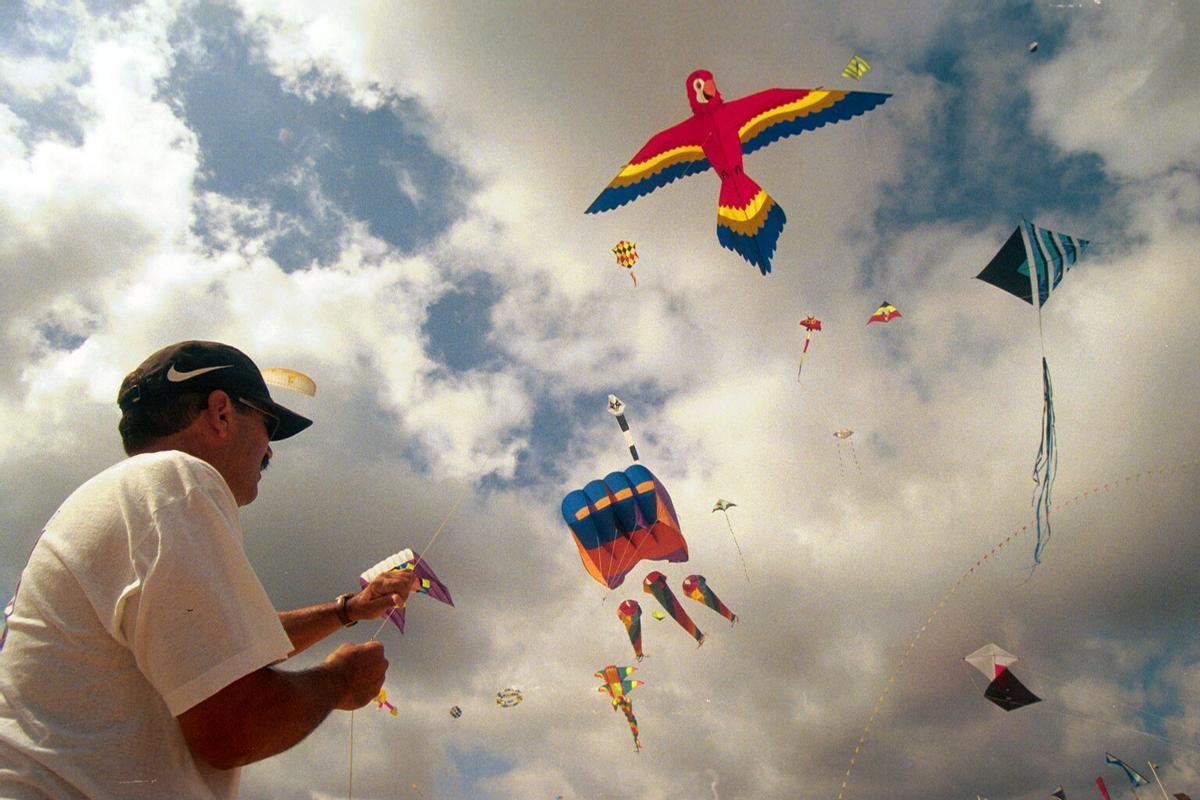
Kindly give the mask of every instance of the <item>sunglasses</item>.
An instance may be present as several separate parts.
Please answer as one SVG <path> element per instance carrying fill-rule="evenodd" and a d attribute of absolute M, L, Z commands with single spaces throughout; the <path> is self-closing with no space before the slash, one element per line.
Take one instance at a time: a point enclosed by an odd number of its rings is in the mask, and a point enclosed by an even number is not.
<path fill-rule="evenodd" d="M 247 407 L 259 412 L 262 416 L 268 433 L 268 439 L 273 440 L 281 421 L 279 417 L 267 411 L 255 404 L 243 398 L 238 398 L 236 401 Z"/>

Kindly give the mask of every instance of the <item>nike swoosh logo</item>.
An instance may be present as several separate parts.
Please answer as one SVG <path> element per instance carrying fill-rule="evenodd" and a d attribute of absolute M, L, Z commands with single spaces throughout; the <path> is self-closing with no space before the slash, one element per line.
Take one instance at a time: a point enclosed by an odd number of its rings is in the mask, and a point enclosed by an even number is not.
<path fill-rule="evenodd" d="M 172 364 L 167 373 L 167 380 L 171 382 L 181 382 L 208 372 L 231 367 L 232 365 L 225 365 L 209 367 L 186 371 L 180 371 Z"/>

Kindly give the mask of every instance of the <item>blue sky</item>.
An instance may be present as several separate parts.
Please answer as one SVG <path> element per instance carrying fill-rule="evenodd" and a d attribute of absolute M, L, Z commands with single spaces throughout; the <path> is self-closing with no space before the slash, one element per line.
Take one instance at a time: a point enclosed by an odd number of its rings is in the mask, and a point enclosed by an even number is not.
<path fill-rule="evenodd" d="M 367 708 L 355 714 L 355 797 L 835 797 L 882 685 L 894 686 L 850 775 L 846 798 L 1033 798 L 1090 791 L 1108 750 L 1139 766 L 1153 759 L 1170 792 L 1199 784 L 1194 580 L 1200 334 L 1176 301 L 1200 289 L 1198 89 L 1187 82 L 1200 15 L 1186 5 L 913 2 L 591 7 L 353 4 L 242 2 L 7 5 L 0 28 L 0 275 L 2 456 L 0 584 L 14 585 L 39 528 L 73 487 L 119 457 L 113 396 L 122 375 L 162 344 L 189 337 L 229 340 L 265 366 L 300 368 L 317 381 L 317 397 L 279 396 L 318 424 L 279 448 L 258 500 L 244 511 L 249 557 L 281 609 L 336 597 L 368 565 L 399 547 L 425 548 L 456 602 L 413 607 L 406 636 L 386 638 L 397 720 Z M 888 103 L 860 118 L 776 142 L 746 159 L 746 170 L 788 213 L 770 277 L 719 246 L 713 228 L 717 178 L 698 174 L 600 216 L 582 211 L 646 138 L 689 114 L 681 83 L 698 66 L 712 70 L 726 100 L 775 85 L 891 92 Z M 642 459 L 669 488 L 691 551 L 688 563 L 643 565 L 609 595 L 586 576 L 558 510 L 563 494 L 629 463 L 625 442 L 604 404 L 610 392 L 623 398 Z M 1032 309 L 974 278 L 1023 215 L 1095 243 L 1042 314 L 1053 375 L 1061 452 L 1053 539 L 1031 581 L 1030 479 L 1041 411 L 1040 340 Z M 244 771 L 246 797 L 345 797 L 349 715 L 339 714 L 292 751 Z M 741 619 L 733 628 L 688 608 L 710 637 L 701 649 L 676 627 L 648 619 L 655 602 L 636 585 L 654 567 L 673 583 L 699 572 Z M 643 603 L 646 652 L 635 702 L 645 750 L 634 756 L 624 722 L 596 695 L 594 670 L 633 659 L 614 609 L 626 597 Z M 1021 656 L 1017 671 L 1046 702 L 1008 715 L 979 698 L 960 658 L 990 640 Z M 619 238 L 638 241 L 637 288 L 610 253 Z M 1010 533 L 1018 536 L 938 606 L 960 575 Z M 725 497 L 752 580 L 746 580 L 723 518 L 710 510 Z M 797 381 L 804 316 L 823 319 Z M 874 67 L 857 85 L 839 72 L 856 51 Z M 497 710 L 493 694 L 513 684 L 526 692 L 520 707 Z M 904 313 L 886 326 L 864 323 L 884 298 Z M 830 434 L 851 427 L 854 452 Z"/>

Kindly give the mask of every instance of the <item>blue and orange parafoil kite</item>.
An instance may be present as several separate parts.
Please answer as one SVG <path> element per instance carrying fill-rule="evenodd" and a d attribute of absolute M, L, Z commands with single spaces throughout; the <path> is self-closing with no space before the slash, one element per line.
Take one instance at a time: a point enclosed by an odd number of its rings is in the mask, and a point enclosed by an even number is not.
<path fill-rule="evenodd" d="M 633 464 L 622 472 L 612 472 L 602 480 L 592 480 L 584 488 L 570 491 L 562 500 L 562 514 L 573 535 L 585 568 L 594 579 L 612 589 L 617 587 L 640 560 L 688 561 L 688 552 L 671 499 L 665 488 L 649 470 L 640 464 Z"/>

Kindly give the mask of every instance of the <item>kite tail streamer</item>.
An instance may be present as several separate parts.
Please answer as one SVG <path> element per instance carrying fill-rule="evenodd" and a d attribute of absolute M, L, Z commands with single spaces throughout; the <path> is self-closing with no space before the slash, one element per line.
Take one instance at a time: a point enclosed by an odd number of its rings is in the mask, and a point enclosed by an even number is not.
<path fill-rule="evenodd" d="M 1056 475 L 1058 456 L 1056 445 L 1055 418 L 1054 414 L 1052 384 L 1047 359 L 1043 356 L 1044 405 L 1042 423 L 1041 440 L 1032 475 L 1035 486 L 1033 501 L 1037 531 L 1037 538 L 1034 554 L 1034 564 L 1040 564 L 1041 550 L 1051 537 L 1050 515 L 1052 504 L 1052 486 Z"/>

